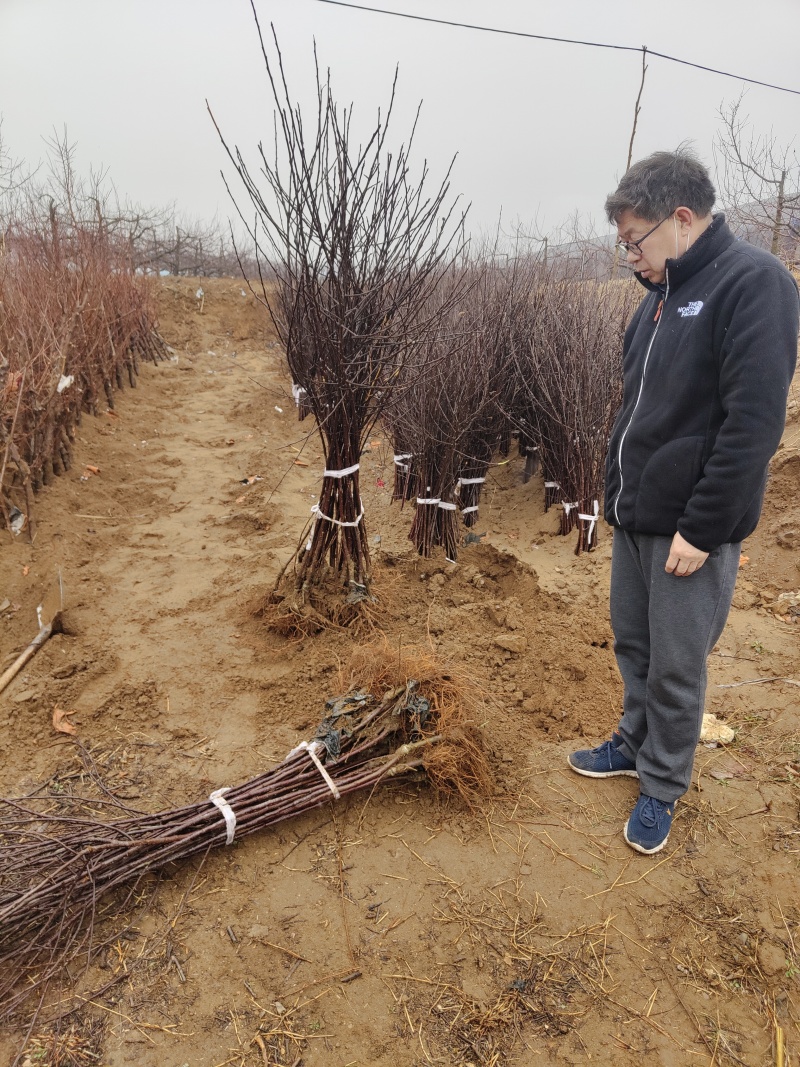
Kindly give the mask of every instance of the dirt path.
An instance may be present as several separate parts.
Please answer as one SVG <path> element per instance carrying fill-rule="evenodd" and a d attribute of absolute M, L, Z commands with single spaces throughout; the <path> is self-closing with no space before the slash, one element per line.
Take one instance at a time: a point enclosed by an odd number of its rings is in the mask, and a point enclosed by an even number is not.
<path fill-rule="evenodd" d="M 778 458 L 763 525 L 751 542 L 731 621 L 712 659 L 708 706 L 738 730 L 733 746 L 700 749 L 694 786 L 681 806 L 666 853 L 649 859 L 632 854 L 620 836 L 636 787 L 630 780 L 594 784 L 569 773 L 564 758 L 577 739 L 599 740 L 615 721 L 620 693 L 606 614 L 609 535 L 594 554 L 576 559 L 554 512 L 543 514 L 539 481 L 523 487 L 517 459 L 493 469 L 479 526 L 483 541 L 464 550 L 457 566 L 414 558 L 405 539 L 411 515 L 389 505 L 390 451 L 378 438 L 363 460 L 364 496 L 375 552 L 380 635 L 392 649 L 422 643 L 469 676 L 486 694 L 485 732 L 497 777 L 496 794 L 475 814 L 433 796 L 424 782 L 398 783 L 215 853 L 150 885 L 128 931 L 71 990 L 81 996 L 111 982 L 106 992 L 60 1022 L 61 1045 L 96 1051 L 94 1063 L 210 1067 L 227 1063 L 369 1067 L 426 1064 L 774 1064 L 774 1027 L 783 1026 L 794 1062 L 800 1051 L 797 996 L 800 959 L 799 841 L 800 689 L 788 682 L 733 685 L 767 677 L 800 681 L 797 625 L 765 609 L 797 587 L 800 469 L 796 421 Z M 138 388 L 119 397 L 115 414 L 83 420 L 74 469 L 40 497 L 37 542 L 4 539 L 0 564 L 0 652 L 12 654 L 34 636 L 36 604 L 60 567 L 66 591 L 66 634 L 55 636 L 0 699 L 2 793 L 17 796 L 44 782 L 53 795 L 81 791 L 89 777 L 71 742 L 51 729 L 53 704 L 74 711 L 80 737 L 112 790 L 143 810 L 171 808 L 258 773 L 314 731 L 324 699 L 340 692 L 353 637 L 332 631 L 295 644 L 266 633 L 253 611 L 296 545 L 316 492 L 320 453 L 296 418 L 277 348 L 248 296 L 233 282 L 206 283 L 202 314 L 191 283 L 169 281 L 162 292 L 163 332 L 175 348 L 174 362 L 144 369 Z M 28 1052 L 30 1066 L 83 1061 L 56 1059 L 43 1028 Z M 14 1062 L 22 1031 L 0 1035 L 0 1062 Z"/>

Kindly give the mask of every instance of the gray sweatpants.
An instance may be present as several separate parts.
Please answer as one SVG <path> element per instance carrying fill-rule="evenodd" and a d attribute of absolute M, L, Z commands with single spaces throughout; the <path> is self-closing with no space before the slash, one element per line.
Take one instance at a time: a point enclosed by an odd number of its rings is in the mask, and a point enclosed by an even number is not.
<path fill-rule="evenodd" d="M 624 684 L 623 714 L 618 729 L 622 738 L 621 751 L 637 765 L 641 792 L 670 804 L 689 789 L 696 746 L 699 740 L 705 698 L 707 657 L 723 630 L 730 608 L 740 559 L 740 544 L 726 544 L 712 552 L 702 567 L 690 576 L 680 577 L 664 572 L 672 537 L 630 533 L 614 529 L 611 584 L 611 618 L 615 639 L 615 653 Z"/>

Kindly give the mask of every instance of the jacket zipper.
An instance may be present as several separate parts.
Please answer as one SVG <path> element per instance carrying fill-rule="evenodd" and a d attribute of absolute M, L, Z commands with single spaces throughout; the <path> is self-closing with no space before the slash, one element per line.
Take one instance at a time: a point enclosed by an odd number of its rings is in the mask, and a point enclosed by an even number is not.
<path fill-rule="evenodd" d="M 667 271 L 665 293 L 660 305 L 655 327 L 647 349 L 644 361 L 638 394 L 628 422 L 622 434 L 618 448 L 617 460 L 620 478 L 620 486 L 614 502 L 614 515 L 619 525 L 620 521 L 618 511 L 618 505 L 624 485 L 622 469 L 622 451 L 625 438 L 634 418 L 642 394 L 649 357 L 659 328 L 663 317 L 663 309 L 669 294 L 669 280 Z"/>

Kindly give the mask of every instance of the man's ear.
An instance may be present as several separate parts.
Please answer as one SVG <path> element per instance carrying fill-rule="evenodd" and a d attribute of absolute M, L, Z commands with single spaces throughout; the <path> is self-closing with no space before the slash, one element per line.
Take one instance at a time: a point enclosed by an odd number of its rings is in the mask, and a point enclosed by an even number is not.
<path fill-rule="evenodd" d="M 682 230 L 689 229 L 696 218 L 695 214 L 689 207 L 681 206 L 675 210 L 674 214 L 678 221 Z"/>

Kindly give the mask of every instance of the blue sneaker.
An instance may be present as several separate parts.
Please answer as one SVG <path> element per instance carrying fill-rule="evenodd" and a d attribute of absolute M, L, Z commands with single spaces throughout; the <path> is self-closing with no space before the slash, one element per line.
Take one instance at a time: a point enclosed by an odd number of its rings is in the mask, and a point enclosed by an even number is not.
<path fill-rule="evenodd" d="M 601 778 L 624 775 L 625 776 L 638 777 L 635 764 L 624 755 L 620 749 L 621 739 L 619 734 L 614 733 L 611 738 L 595 748 L 590 750 L 581 750 L 571 753 L 568 757 L 568 763 L 573 770 L 582 775 L 590 777 Z"/>
<path fill-rule="evenodd" d="M 665 845 L 669 836 L 676 803 L 666 803 L 641 793 L 638 801 L 624 828 L 625 841 L 639 853 L 650 854 L 660 851 Z"/>

